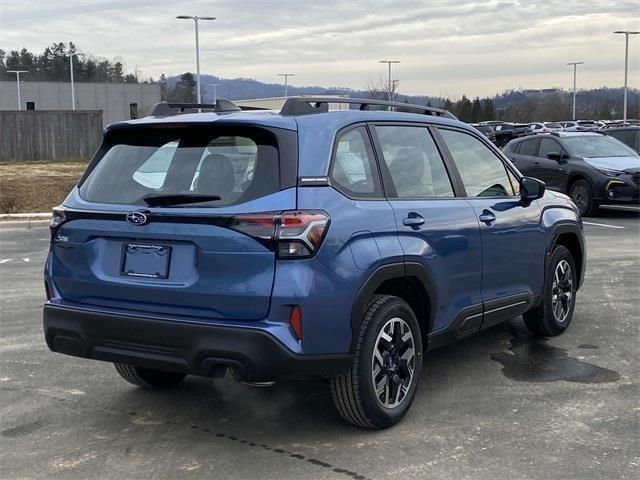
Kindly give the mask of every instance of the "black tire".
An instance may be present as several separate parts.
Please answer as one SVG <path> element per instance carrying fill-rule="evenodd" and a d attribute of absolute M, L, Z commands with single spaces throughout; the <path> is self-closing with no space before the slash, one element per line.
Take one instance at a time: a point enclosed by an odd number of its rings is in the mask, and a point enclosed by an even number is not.
<path fill-rule="evenodd" d="M 177 386 L 186 376 L 186 374 L 143 368 L 125 364 L 114 363 L 115 368 L 122 378 L 134 385 L 147 388 L 167 388 Z"/>
<path fill-rule="evenodd" d="M 422 368 L 422 343 L 420 327 L 414 313 L 406 302 L 398 297 L 387 295 L 375 295 L 368 304 L 359 332 L 352 366 L 348 373 L 331 378 L 330 382 L 332 395 L 335 406 L 344 420 L 356 426 L 373 429 L 387 428 L 399 422 L 408 410 L 415 396 Z M 378 374 L 374 376 L 374 348 L 377 352 L 376 360 L 385 356 L 386 367 L 378 369 Z M 387 382 L 381 393 L 385 400 L 379 399 L 374 388 L 374 377 L 382 379 L 378 384 Z M 383 328 L 391 328 L 393 341 L 378 340 Z M 411 343 L 413 350 L 413 359 L 410 366 L 403 358 L 409 351 Z M 395 396 L 394 402 L 398 402 L 396 406 L 387 407 L 383 405 L 384 400 L 389 401 L 391 396 Z M 380 347 L 384 342 L 393 352 L 380 352 Z M 401 337 L 406 337 L 410 330 L 411 339 L 404 342 L 396 340 Z"/>
<path fill-rule="evenodd" d="M 542 301 L 540 305 L 530 310 L 523 315 L 524 320 L 527 327 L 533 333 L 543 336 L 555 336 L 564 332 L 568 327 L 572 319 L 575 304 L 577 281 L 577 273 L 573 257 L 566 247 L 560 245 L 555 247 L 551 256 L 545 277 L 546 277 Z M 554 287 L 554 278 L 557 270 L 562 262 L 566 262 L 570 269 L 570 277 L 571 285 L 569 289 L 571 294 L 571 298 L 566 308 L 566 313 L 563 320 L 557 319 L 558 315 L 554 311 L 554 295 L 556 295 L 556 306 L 559 302 L 563 304 L 566 298 L 565 294 L 559 295 L 560 290 Z"/>
<path fill-rule="evenodd" d="M 588 181 L 582 179 L 578 179 L 571 184 L 568 192 L 569 196 L 575 205 L 577 206 L 581 216 L 590 216 L 597 210 L 598 206 L 594 201 L 592 188 Z"/>

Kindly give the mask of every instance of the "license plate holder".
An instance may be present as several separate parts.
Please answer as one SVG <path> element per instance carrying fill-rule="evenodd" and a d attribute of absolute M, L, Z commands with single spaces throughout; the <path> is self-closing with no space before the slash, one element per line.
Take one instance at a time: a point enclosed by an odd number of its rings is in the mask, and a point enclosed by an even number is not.
<path fill-rule="evenodd" d="M 169 269 L 171 254 L 171 247 L 166 245 L 131 243 L 123 244 L 122 254 L 121 275 L 144 278 L 163 279 L 167 279 L 169 275 Z"/>

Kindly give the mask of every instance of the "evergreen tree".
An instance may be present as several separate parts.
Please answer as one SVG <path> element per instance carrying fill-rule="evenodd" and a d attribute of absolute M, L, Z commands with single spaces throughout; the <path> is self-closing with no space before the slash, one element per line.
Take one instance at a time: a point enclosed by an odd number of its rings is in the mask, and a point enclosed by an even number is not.
<path fill-rule="evenodd" d="M 482 100 L 482 110 L 481 114 L 480 121 L 484 121 L 495 120 L 496 118 L 495 110 L 493 100 L 488 97 Z"/>
<path fill-rule="evenodd" d="M 169 102 L 184 103 L 196 103 L 196 82 L 193 76 L 194 75 L 188 72 L 181 75 L 174 88 L 167 92 L 167 99 Z"/>
<path fill-rule="evenodd" d="M 461 121 L 468 122 L 472 122 L 472 108 L 471 101 L 464 94 L 461 99 L 457 102 L 456 106 L 457 116 Z"/>
<path fill-rule="evenodd" d="M 480 121 L 482 113 L 482 109 L 481 102 L 479 97 L 477 97 L 473 100 L 471 110 L 471 122 L 476 123 Z"/>
<path fill-rule="evenodd" d="M 165 74 L 161 74 L 160 79 L 160 84 L 161 100 L 166 102 L 167 98 L 167 83 Z"/>

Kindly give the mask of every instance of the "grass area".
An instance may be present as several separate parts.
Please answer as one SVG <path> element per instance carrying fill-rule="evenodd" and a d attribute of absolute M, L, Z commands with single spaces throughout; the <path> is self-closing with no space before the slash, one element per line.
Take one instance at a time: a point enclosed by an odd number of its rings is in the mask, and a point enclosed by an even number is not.
<path fill-rule="evenodd" d="M 0 163 L 0 214 L 38 212 L 49 212 L 53 206 L 60 204 L 77 182 L 87 165 L 87 161 L 66 161 L 64 162 L 28 162 Z"/>

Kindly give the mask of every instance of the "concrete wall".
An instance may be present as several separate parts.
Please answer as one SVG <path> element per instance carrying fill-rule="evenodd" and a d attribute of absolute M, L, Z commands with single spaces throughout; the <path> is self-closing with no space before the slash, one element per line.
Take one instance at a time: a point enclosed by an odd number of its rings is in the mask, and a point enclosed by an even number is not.
<path fill-rule="evenodd" d="M 161 101 L 160 84 L 103 83 L 93 83 L 75 82 L 76 110 L 103 110 L 103 125 L 119 121 L 130 119 L 130 103 L 137 103 L 139 116 L 145 116 L 153 105 Z M 71 110 L 71 83 L 57 82 L 31 82 L 25 81 L 20 83 L 21 99 L 21 110 L 26 109 L 26 102 L 34 101 L 36 110 Z M 17 110 L 17 82 L 3 81 L 0 84 L 0 110 Z"/>
<path fill-rule="evenodd" d="M 93 155 L 102 138 L 102 111 L 0 111 L 0 162 L 50 160 L 87 159 Z"/>

